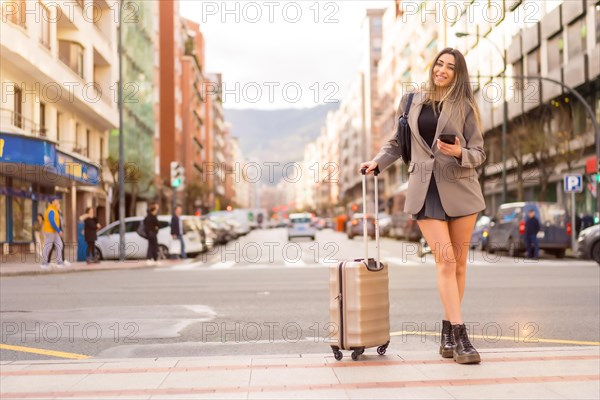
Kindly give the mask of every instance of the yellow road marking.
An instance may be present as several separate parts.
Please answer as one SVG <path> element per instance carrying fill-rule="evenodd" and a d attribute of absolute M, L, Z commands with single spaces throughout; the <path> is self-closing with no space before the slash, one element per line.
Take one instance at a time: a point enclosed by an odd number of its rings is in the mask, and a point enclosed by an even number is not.
<path fill-rule="evenodd" d="M 0 350 L 7 350 L 19 352 L 23 352 L 44 355 L 62 358 L 73 359 L 86 359 L 91 357 L 89 356 L 80 354 L 64 352 L 43 349 L 27 347 L 9 345 L 0 343 Z"/>
<path fill-rule="evenodd" d="M 557 339 L 551 339 L 536 338 L 532 339 L 523 339 L 522 342 L 525 343 L 545 343 L 566 344 L 579 345 L 596 346 L 600 346 L 600 342 L 588 341 L 565 340 Z M 399 331 L 395 332 L 391 332 L 390 335 L 393 336 L 413 335 L 436 336 L 440 334 L 437 332 L 430 332 L 408 331 Z M 473 338 L 489 340 L 498 340 L 515 341 L 515 337 L 509 337 L 505 336 L 495 337 L 491 335 L 490 336 L 478 335 L 469 335 L 470 338 Z"/>

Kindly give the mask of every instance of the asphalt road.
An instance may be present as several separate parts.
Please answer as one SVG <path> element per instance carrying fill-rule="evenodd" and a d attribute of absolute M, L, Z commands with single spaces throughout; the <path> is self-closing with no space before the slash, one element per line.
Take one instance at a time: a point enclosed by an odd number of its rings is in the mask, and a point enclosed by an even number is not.
<path fill-rule="evenodd" d="M 364 251 L 361 237 L 349 241 L 344 235 L 327 230 L 318 233 L 316 243 L 303 238 L 289 244 L 284 229 L 258 231 L 196 260 L 167 268 L 10 277 L 0 279 L 1 344 L 65 352 L 105 358 L 202 356 L 208 355 L 322 353 L 330 350 L 327 339 L 331 333 L 328 323 L 328 267 L 337 260 L 361 257 Z M 470 325 L 476 347 L 485 348 L 591 345 L 600 342 L 600 268 L 594 262 L 548 257 L 535 261 L 472 252 L 468 271 L 466 296 L 463 301 L 463 317 Z M 437 291 L 435 267 L 431 256 L 416 257 L 416 245 L 383 238 L 381 245 L 381 258 L 389 262 L 392 340 L 391 348 L 430 349 L 437 352 L 438 331 L 443 314 Z M 0 349 L 1 360 L 30 359 L 56 359 L 53 355 L 32 353 Z"/>

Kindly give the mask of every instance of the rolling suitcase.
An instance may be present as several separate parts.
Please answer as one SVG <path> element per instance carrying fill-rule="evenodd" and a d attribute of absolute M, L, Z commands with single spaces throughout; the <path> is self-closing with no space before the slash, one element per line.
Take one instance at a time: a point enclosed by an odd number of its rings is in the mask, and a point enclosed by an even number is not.
<path fill-rule="evenodd" d="M 388 265 L 380 261 L 379 250 L 378 199 L 378 171 L 375 171 L 375 223 L 376 259 L 368 259 L 368 244 L 367 219 L 363 217 L 363 235 L 365 258 L 348 261 L 342 261 L 331 267 L 329 280 L 330 290 L 330 320 L 336 329 L 331 338 L 332 342 L 331 346 L 335 359 L 339 361 L 343 358 L 342 350 L 353 350 L 352 358 L 355 362 L 366 348 L 377 347 L 377 354 L 385 355 L 390 339 Z M 363 196 L 363 214 L 366 215 L 366 176 L 363 168 L 362 186 Z"/>

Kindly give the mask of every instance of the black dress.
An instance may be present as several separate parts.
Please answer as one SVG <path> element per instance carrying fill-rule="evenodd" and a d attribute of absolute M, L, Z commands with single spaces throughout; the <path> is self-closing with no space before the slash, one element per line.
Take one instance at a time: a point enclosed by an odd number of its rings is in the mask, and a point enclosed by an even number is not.
<path fill-rule="evenodd" d="M 433 171 L 431 178 L 425 200 L 422 208 L 417 214 L 413 214 L 413 220 L 433 219 L 447 221 L 451 219 L 445 212 L 441 202 Z M 424 104 L 418 119 L 418 126 L 420 134 L 428 145 L 432 148 L 438 123 L 439 114 L 441 107 L 438 109 L 439 102 L 435 102 L 437 114 L 434 112 L 432 104 Z"/>

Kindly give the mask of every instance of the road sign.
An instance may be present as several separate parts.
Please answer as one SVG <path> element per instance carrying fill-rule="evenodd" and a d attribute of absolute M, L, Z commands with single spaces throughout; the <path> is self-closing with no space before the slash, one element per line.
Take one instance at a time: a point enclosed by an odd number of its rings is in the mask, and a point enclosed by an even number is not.
<path fill-rule="evenodd" d="M 564 189 L 565 193 L 579 193 L 583 191 L 583 179 L 581 174 L 572 174 L 570 175 L 565 175 L 564 180 Z"/>

